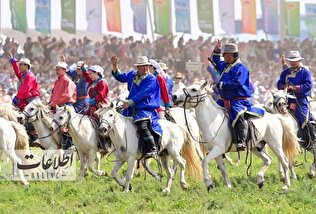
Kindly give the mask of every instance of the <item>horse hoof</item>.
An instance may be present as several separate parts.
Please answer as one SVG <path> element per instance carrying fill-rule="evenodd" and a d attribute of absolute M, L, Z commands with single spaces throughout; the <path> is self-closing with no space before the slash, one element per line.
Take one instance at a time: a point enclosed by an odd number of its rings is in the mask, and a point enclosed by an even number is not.
<path fill-rule="evenodd" d="M 308 173 L 308 177 L 312 179 L 313 178 L 315 177 L 315 173 Z"/>
<path fill-rule="evenodd" d="M 207 191 L 209 191 L 215 187 L 216 186 L 212 183 L 208 186 L 207 187 Z"/>
<path fill-rule="evenodd" d="M 166 189 L 163 189 L 162 193 L 166 194 L 167 196 L 170 192 L 170 189 L 169 191 L 166 187 Z"/>
<path fill-rule="evenodd" d="M 188 189 L 189 188 L 188 184 L 184 183 L 181 184 L 182 189 Z"/>
<path fill-rule="evenodd" d="M 24 186 L 29 186 L 29 182 L 27 181 L 21 181 L 21 184 Z"/>
<path fill-rule="evenodd" d="M 289 187 L 286 185 L 282 187 L 282 190 L 287 191 L 289 190 Z"/>
<path fill-rule="evenodd" d="M 259 182 L 258 185 L 259 189 L 261 189 L 263 187 L 264 183 L 263 181 L 261 182 Z"/>

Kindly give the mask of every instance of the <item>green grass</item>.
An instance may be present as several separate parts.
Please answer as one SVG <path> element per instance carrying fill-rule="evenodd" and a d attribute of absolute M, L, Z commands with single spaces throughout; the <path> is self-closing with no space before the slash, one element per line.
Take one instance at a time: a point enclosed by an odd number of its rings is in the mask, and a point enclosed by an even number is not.
<path fill-rule="evenodd" d="M 14 181 L 0 181 L 1 192 L 0 197 L 0 213 L 55 213 L 59 212 L 68 213 L 162 213 L 166 212 L 170 213 L 305 213 L 314 213 L 316 206 L 316 190 L 315 179 L 308 178 L 307 173 L 312 159 L 311 154 L 307 156 L 308 162 L 303 161 L 305 156 L 301 155 L 298 161 L 301 165 L 295 169 L 298 176 L 298 181 L 291 180 L 292 185 L 289 191 L 285 192 L 281 190 L 283 185 L 279 179 L 276 160 L 275 158 L 265 177 L 265 186 L 259 190 L 256 183 L 256 174 L 261 163 L 255 156 L 250 177 L 246 176 L 247 165 L 243 164 L 245 157 L 242 155 L 241 164 L 237 166 L 226 164 L 233 186 L 232 190 L 225 187 L 222 178 L 213 160 L 209 167 L 216 187 L 208 192 L 205 187 L 203 182 L 187 178 L 190 188 L 186 190 L 182 190 L 179 184 L 178 173 L 175 179 L 170 194 L 166 195 L 161 193 L 166 181 L 165 176 L 161 183 L 147 174 L 145 181 L 143 172 L 132 180 L 132 192 L 125 193 L 111 177 L 96 177 L 90 173 L 84 180 L 57 182 L 48 181 L 38 182 L 31 182 L 27 188 Z M 102 168 L 109 172 L 113 164 L 103 160 Z M 230 154 L 235 158 L 237 154 Z"/>

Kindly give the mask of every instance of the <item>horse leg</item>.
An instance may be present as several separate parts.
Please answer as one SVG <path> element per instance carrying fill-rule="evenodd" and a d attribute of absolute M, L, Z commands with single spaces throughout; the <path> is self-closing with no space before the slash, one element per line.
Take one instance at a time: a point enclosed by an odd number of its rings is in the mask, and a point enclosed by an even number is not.
<path fill-rule="evenodd" d="M 229 189 L 230 187 L 231 189 L 232 185 L 227 173 L 226 168 L 223 161 L 223 157 L 224 156 L 220 155 L 219 156 L 215 158 L 220 171 L 221 171 L 222 176 L 224 180 L 225 184 Z"/>
<path fill-rule="evenodd" d="M 313 178 L 314 176 L 315 178 L 315 167 L 316 161 L 314 161 L 310 167 L 309 173 L 309 177 Z"/>
<path fill-rule="evenodd" d="M 107 176 L 107 173 L 105 171 L 101 170 L 100 171 L 101 159 L 101 154 L 102 153 L 98 152 L 96 154 L 96 161 L 95 159 L 97 166 L 97 170 L 98 174 L 102 175 Z"/>
<path fill-rule="evenodd" d="M 7 155 L 14 164 L 18 164 L 16 163 L 22 164 L 22 162 L 17 155 L 16 155 L 14 150 L 11 150 L 7 152 Z M 21 184 L 26 186 L 30 184 L 29 183 L 25 178 L 22 170 L 18 169 L 17 170 L 17 175 L 19 176 Z"/>
<path fill-rule="evenodd" d="M 267 152 L 266 148 L 262 149 L 262 151 L 260 152 L 256 149 L 258 148 L 254 148 L 252 151 L 256 156 L 263 160 L 263 164 L 262 166 L 257 174 L 257 183 L 259 188 L 262 188 L 264 184 L 264 175 L 266 171 L 271 164 L 272 162 L 272 158 Z"/>
<path fill-rule="evenodd" d="M 80 179 L 83 179 L 85 175 L 85 161 L 86 163 L 85 157 L 81 151 L 79 151 L 80 166 Z"/>
<path fill-rule="evenodd" d="M 186 161 L 181 157 L 179 153 L 177 154 L 172 154 L 173 157 L 171 158 L 175 161 L 174 162 L 178 163 L 180 170 L 180 184 L 183 190 L 184 189 L 188 189 L 188 185 L 185 180 L 185 169 Z"/>
<path fill-rule="evenodd" d="M 92 149 L 93 150 L 90 150 L 88 158 L 88 167 L 90 171 L 94 173 L 94 174 L 98 176 L 105 175 L 105 172 L 100 170 L 95 170 L 94 167 L 94 163 L 98 157 L 97 157 L 98 155 L 96 151 Z M 100 155 L 99 158 L 100 160 Z"/>
<path fill-rule="evenodd" d="M 290 186 L 289 169 L 289 162 L 282 149 L 282 147 L 278 148 L 272 146 L 274 145 L 269 145 L 272 150 L 279 160 L 280 164 L 281 164 L 284 171 L 284 179 L 285 186 L 282 187 L 283 190 L 288 190 Z"/>
<path fill-rule="evenodd" d="M 211 151 L 206 155 L 202 162 L 203 174 L 204 181 L 208 191 L 215 186 L 211 178 L 211 176 L 208 169 L 208 164 L 210 160 L 212 160 L 226 152 L 218 146 L 215 145 Z"/>
<path fill-rule="evenodd" d="M 125 180 L 120 179 L 117 175 L 118 170 L 119 170 L 124 163 L 124 161 L 119 161 L 115 162 L 115 164 L 111 172 L 111 177 L 122 187 L 124 187 L 125 182 L 123 181 Z M 119 158 L 118 156 L 117 158 Z"/>
<path fill-rule="evenodd" d="M 169 154 L 167 154 L 162 156 L 161 157 L 162 165 L 165 170 L 166 170 L 167 176 L 167 184 L 165 188 L 164 188 L 162 192 L 165 194 L 169 194 L 170 193 L 171 185 L 172 187 L 173 178 L 173 174 L 172 169 L 169 162 L 170 158 Z"/>
<path fill-rule="evenodd" d="M 131 180 L 133 177 L 134 168 L 135 162 L 136 161 L 134 157 L 130 157 L 129 159 L 128 157 L 127 164 L 127 168 L 125 176 L 125 182 L 123 191 L 128 192 L 131 190 L 131 186 L 130 184 Z"/>

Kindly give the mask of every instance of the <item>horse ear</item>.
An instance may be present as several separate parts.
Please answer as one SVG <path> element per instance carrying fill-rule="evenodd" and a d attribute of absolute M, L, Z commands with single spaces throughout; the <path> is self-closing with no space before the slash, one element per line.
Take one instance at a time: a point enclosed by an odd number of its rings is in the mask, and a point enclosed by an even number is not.
<path fill-rule="evenodd" d="M 114 108 L 114 103 L 112 101 L 110 104 L 110 108 Z"/>
<path fill-rule="evenodd" d="M 200 89 L 201 89 L 205 88 L 208 84 L 209 86 L 209 81 L 207 80 L 201 85 Z"/>

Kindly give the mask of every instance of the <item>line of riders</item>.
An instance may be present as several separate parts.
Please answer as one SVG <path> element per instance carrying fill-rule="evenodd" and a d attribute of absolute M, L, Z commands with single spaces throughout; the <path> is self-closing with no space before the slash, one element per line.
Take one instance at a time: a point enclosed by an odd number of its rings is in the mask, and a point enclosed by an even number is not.
<path fill-rule="evenodd" d="M 112 68 L 112 76 L 121 83 L 127 83 L 128 96 L 121 106 L 123 116 L 133 116 L 139 139 L 139 149 L 145 158 L 151 157 L 159 153 L 159 146 L 161 139 L 162 131 L 157 119 L 165 119 L 172 104 L 172 93 L 173 81 L 166 73 L 168 67 L 164 63 L 149 59 L 145 56 L 138 57 L 133 70 L 126 72 L 120 71 L 118 64 L 119 58 L 114 54 L 111 58 Z M 253 106 L 249 99 L 253 92 L 253 86 L 250 80 L 248 68 L 241 62 L 237 44 L 227 42 L 222 49 L 220 40 L 218 40 L 209 60 L 220 76 L 218 83 L 212 84 L 214 90 L 218 95 L 218 104 L 226 109 L 230 120 L 233 139 L 238 151 L 242 151 L 246 149 L 249 128 L 248 121 L 252 116 L 259 117 L 264 114 L 264 110 Z M 72 105 L 77 113 L 86 114 L 97 121 L 98 117 L 93 113 L 102 105 L 109 103 L 108 94 L 110 89 L 103 76 L 104 70 L 100 65 L 92 65 L 88 67 L 83 61 L 78 61 L 73 68 L 66 63 L 65 56 L 61 55 L 60 60 L 55 67 L 57 78 L 54 84 L 49 105 L 54 112 L 55 106 Z M 310 69 L 302 64 L 303 59 L 298 51 L 291 51 L 287 58 L 282 58 L 283 70 L 277 83 L 277 89 L 286 89 L 288 93 L 294 95 L 296 99 L 288 98 L 288 105 L 298 122 L 301 132 L 301 146 L 308 149 L 315 145 L 316 133 L 314 121 L 310 113 L 308 98 L 311 94 L 312 82 Z M 11 102 L 22 112 L 27 104 L 36 99 L 40 99 L 40 87 L 36 77 L 31 71 L 31 64 L 29 59 L 25 58 L 18 60 L 8 51 L 8 56 L 16 75 L 20 82 L 17 94 Z M 37 133 L 32 124 L 28 123 L 27 128 L 30 138 L 31 147 L 36 145 Z M 68 134 L 63 134 L 62 148 L 66 150 L 71 147 L 71 141 Z M 109 139 L 102 139 L 100 145 L 104 149 L 109 149 Z M 68 132 L 66 129 L 62 129 L 62 133 Z M 286 66 L 286 60 L 291 66 Z"/>

